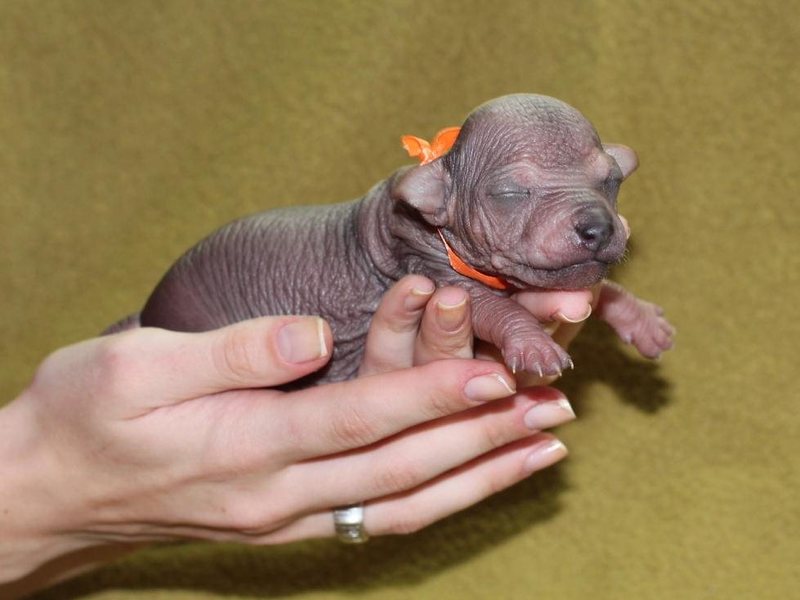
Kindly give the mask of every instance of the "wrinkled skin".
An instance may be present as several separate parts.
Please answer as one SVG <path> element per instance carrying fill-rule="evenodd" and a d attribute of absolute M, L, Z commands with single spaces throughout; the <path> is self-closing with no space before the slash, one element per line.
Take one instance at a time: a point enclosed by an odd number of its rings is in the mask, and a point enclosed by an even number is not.
<path fill-rule="evenodd" d="M 601 284 L 595 312 L 644 355 L 652 358 L 671 346 L 672 329 L 658 307 L 635 298 L 619 286 L 603 281 L 609 266 L 622 259 L 629 230 L 615 209 L 619 185 L 637 166 L 636 156 L 628 147 L 602 144 L 592 125 L 575 109 L 553 98 L 534 95 L 514 95 L 494 99 L 470 114 L 451 152 L 425 165 L 401 169 L 356 201 L 337 205 L 268 211 L 230 223 L 191 249 L 166 273 L 140 314 L 141 325 L 188 331 L 202 331 L 256 316 L 283 314 L 319 314 L 330 322 L 335 340 L 334 356 L 328 368 L 303 384 L 346 379 L 356 375 L 370 319 L 383 293 L 406 273 L 419 273 L 440 284 L 465 287 L 472 299 L 474 331 L 479 338 L 497 346 L 511 369 L 553 376 L 572 364 L 567 354 L 544 330 L 539 322 L 504 291 L 493 290 L 451 269 L 437 227 L 457 254 L 478 270 L 504 278 L 518 288 L 581 289 Z"/>

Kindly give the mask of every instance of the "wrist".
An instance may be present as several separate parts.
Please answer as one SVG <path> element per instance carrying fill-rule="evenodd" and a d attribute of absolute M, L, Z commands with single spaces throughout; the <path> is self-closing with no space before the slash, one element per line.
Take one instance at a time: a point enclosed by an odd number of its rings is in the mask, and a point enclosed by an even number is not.
<path fill-rule="evenodd" d="M 64 515 L 62 503 L 66 490 L 61 488 L 57 472 L 44 444 L 44 437 L 38 430 L 32 412 L 28 407 L 23 394 L 19 399 L 0 409 L 0 498 L 0 583 L 16 580 L 34 571 L 50 560 L 86 546 L 87 544 L 59 530 L 58 519 Z"/>

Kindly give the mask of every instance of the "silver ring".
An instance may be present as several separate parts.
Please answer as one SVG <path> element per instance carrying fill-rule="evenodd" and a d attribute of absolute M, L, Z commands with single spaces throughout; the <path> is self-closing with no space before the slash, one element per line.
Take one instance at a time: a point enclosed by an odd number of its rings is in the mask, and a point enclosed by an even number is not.
<path fill-rule="evenodd" d="M 359 503 L 352 505 L 336 508 L 333 511 L 333 517 L 335 529 L 338 540 L 344 543 L 353 544 L 364 543 L 370 538 L 364 527 L 364 503 Z"/>

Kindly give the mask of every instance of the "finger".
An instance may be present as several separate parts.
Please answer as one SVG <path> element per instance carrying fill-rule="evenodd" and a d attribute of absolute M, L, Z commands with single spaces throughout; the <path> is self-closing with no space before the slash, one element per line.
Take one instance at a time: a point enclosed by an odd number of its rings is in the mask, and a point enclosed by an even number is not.
<path fill-rule="evenodd" d="M 626 240 L 630 239 L 631 231 L 629 224 L 627 220 L 624 216 L 620 215 L 618 215 L 618 217 L 622 224 L 625 232 L 626 238 Z"/>
<path fill-rule="evenodd" d="M 522 371 L 515 375 L 518 387 L 523 388 L 532 388 L 542 386 L 548 386 L 552 384 L 560 378 L 560 375 L 547 375 L 539 376 L 539 374 Z"/>
<path fill-rule="evenodd" d="M 308 506 L 322 508 L 378 498 L 412 489 L 497 448 L 574 419 L 575 415 L 563 394 L 552 388 L 536 388 L 519 393 L 514 396 L 409 430 L 378 446 L 297 465 L 282 483 L 294 490 L 318 489 Z"/>
<path fill-rule="evenodd" d="M 484 402 L 510 396 L 514 391 L 512 378 L 501 365 L 482 361 L 453 359 L 407 370 L 387 373 L 295 392 L 281 404 L 280 427 L 275 428 L 276 416 L 272 407 L 267 405 L 250 420 L 259 431 L 275 431 L 275 435 L 287 436 L 279 446 L 285 447 L 291 461 L 315 458 L 369 445 L 416 425 L 471 408 Z"/>
<path fill-rule="evenodd" d="M 567 454 L 567 449 L 561 441 L 549 434 L 539 434 L 535 436 L 501 448 L 463 467 L 446 474 L 430 483 L 408 493 L 396 495 L 368 505 L 365 520 L 365 529 L 373 535 L 413 533 L 437 521 L 469 507 L 505 489 L 535 473 L 563 459 Z"/>
<path fill-rule="evenodd" d="M 333 341 L 330 329 L 323 319 L 313 316 L 281 316 L 277 317 L 266 317 L 238 323 L 224 328 L 195 335 L 201 339 L 190 341 L 185 364 L 186 369 L 194 369 L 196 378 L 190 394 L 197 395 L 235 389 L 274 386 L 289 382 L 318 369 L 330 360 Z"/>
<path fill-rule="evenodd" d="M 507 445 L 409 492 L 395 495 L 366 503 L 364 527 L 370 535 L 401 534 L 413 533 L 435 522 L 473 505 L 507 488 L 537 472 L 563 459 L 568 453 L 566 447 L 551 434 L 538 434 L 532 437 Z M 335 534 L 331 510 L 322 510 L 305 516 L 279 530 L 263 536 L 256 543 L 282 543 L 317 537 L 330 537 Z"/>
<path fill-rule="evenodd" d="M 515 294 L 514 299 L 522 305 L 538 319 L 543 322 L 556 321 L 571 323 L 582 322 L 591 315 L 593 292 L 590 288 L 583 290 L 568 291 L 550 290 L 524 291 Z"/>
<path fill-rule="evenodd" d="M 471 320 L 471 307 L 468 294 L 465 290 L 455 287 L 446 287 L 438 290 L 426 306 L 419 334 L 416 339 L 414 353 L 414 364 L 423 364 L 445 358 L 473 358 L 473 334 Z"/>
<path fill-rule="evenodd" d="M 410 275 L 403 278 L 384 295 L 373 317 L 366 340 L 364 356 L 359 372 L 360 376 L 370 375 L 412 367 L 414 341 L 417 335 L 424 308 L 435 289 L 433 282 L 419 275 Z"/>
<path fill-rule="evenodd" d="M 281 385 L 317 370 L 329 360 L 332 341 L 330 329 L 324 321 L 317 317 L 286 316 L 282 317 L 265 317 L 242 322 L 219 329 L 201 333 L 182 333 L 153 328 L 143 328 L 101 338 L 92 362 L 112 387 L 130 390 L 154 407 L 227 390 Z"/>

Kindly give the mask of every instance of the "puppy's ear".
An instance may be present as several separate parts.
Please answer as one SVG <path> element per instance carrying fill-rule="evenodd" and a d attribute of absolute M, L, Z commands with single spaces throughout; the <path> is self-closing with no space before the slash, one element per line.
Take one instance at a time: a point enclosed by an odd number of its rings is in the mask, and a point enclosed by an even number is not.
<path fill-rule="evenodd" d="M 635 152 L 630 148 L 626 146 L 617 144 L 604 144 L 603 148 L 605 152 L 615 159 L 623 174 L 623 178 L 627 179 L 629 175 L 633 173 L 638 166 L 638 158 Z"/>
<path fill-rule="evenodd" d="M 394 200 L 404 202 L 417 210 L 429 224 L 439 227 L 446 225 L 448 220 L 446 199 L 451 186 L 450 178 L 440 158 L 429 163 L 411 168 L 400 174 L 392 184 L 391 195 Z"/>

